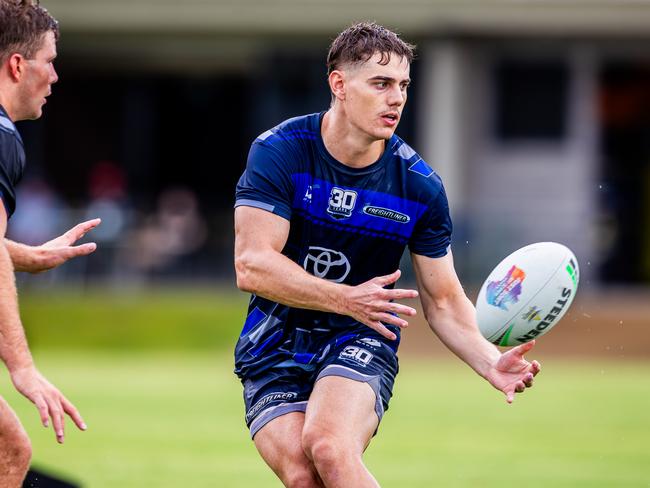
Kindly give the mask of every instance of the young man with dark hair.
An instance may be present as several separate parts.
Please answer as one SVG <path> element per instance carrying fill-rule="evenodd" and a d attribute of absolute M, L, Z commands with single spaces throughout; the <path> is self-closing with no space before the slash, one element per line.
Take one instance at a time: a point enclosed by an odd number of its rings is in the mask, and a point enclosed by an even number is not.
<path fill-rule="evenodd" d="M 41 272 L 57 266 L 71 258 L 91 253 L 97 248 L 93 242 L 73 247 L 74 242 L 100 223 L 96 219 L 79 224 L 61 236 L 40 246 L 31 247 L 4 239 L 8 221 L 16 207 L 15 186 L 21 178 L 25 163 L 25 154 L 22 140 L 14 124 L 15 121 L 40 118 L 46 97 L 51 93 L 51 85 L 58 80 L 53 66 L 59 30 L 56 20 L 36 2 L 29 0 L 0 0 L 0 200 L 0 287 L 0 357 L 6 365 L 16 389 L 34 403 L 38 410 L 43 425 L 47 427 L 51 419 L 58 442 L 63 443 L 65 414 L 69 415 L 80 429 L 85 430 L 86 426 L 74 405 L 36 369 L 28 347 L 19 315 L 14 277 L 14 271 Z M 9 488 L 20 487 L 29 466 L 31 455 L 30 442 L 20 422 L 5 400 L 0 397 L 0 486 Z"/>
<path fill-rule="evenodd" d="M 399 262 L 406 245 L 410 249 L 425 317 L 435 333 L 459 357 L 511 400 L 530 385 L 541 366 L 522 357 L 533 346 L 532 342 L 502 353 L 479 334 L 473 306 L 466 296 L 455 273 L 450 249 L 451 225 L 445 192 L 440 178 L 411 147 L 394 134 L 406 102 L 413 48 L 392 32 L 374 23 L 359 23 L 345 30 L 333 41 L 328 58 L 328 79 L 333 101 L 327 112 L 293 118 L 260 135 L 251 146 L 247 167 L 238 184 L 235 215 L 235 263 L 239 288 L 252 293 L 247 319 L 235 350 L 236 372 L 243 381 L 247 423 L 259 453 L 287 487 L 375 487 L 379 485 L 363 464 L 362 456 L 388 406 L 398 368 L 397 353 L 400 330 L 409 324 L 401 316 L 412 317 L 416 311 L 398 301 L 419 296 L 416 290 L 392 288 L 400 277 Z"/>

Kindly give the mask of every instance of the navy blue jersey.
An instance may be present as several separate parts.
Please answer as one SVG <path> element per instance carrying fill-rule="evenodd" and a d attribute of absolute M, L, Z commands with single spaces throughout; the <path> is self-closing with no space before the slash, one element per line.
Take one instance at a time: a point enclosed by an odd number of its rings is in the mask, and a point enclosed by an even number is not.
<path fill-rule="evenodd" d="M 0 197 L 4 205 L 8 218 L 14 213 L 16 202 L 15 187 L 22 177 L 25 164 L 25 154 L 22 140 L 14 124 L 8 116 L 3 107 L 0 104 Z"/>
<path fill-rule="evenodd" d="M 414 253 L 430 257 L 442 257 L 447 253 L 452 229 L 447 200 L 440 177 L 407 144 L 395 135 L 388 140 L 381 158 L 369 166 L 359 169 L 349 167 L 334 159 L 325 148 L 320 132 L 321 112 L 288 120 L 258 137 L 251 146 L 246 169 L 237 185 L 235 206 L 250 206 L 274 213 L 290 221 L 290 230 L 283 254 L 317 277 L 354 286 L 378 276 L 390 274 L 396 270 L 406 246 Z M 325 312 L 293 308 L 253 295 L 250 301 L 247 317 L 235 351 L 236 373 L 241 377 L 251 377 L 269 367 L 294 364 L 306 368 L 318 362 L 324 352 L 349 333 L 368 328 L 350 317 Z M 305 346 L 304 334 L 309 334 L 309 347 Z"/>

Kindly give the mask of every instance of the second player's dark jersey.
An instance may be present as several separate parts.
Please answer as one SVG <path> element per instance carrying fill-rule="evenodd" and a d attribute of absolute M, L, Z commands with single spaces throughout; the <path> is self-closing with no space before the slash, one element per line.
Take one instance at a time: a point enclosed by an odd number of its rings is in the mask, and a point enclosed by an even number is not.
<path fill-rule="evenodd" d="M 25 154 L 22 140 L 14 124 L 11 120 L 2 106 L 0 106 L 0 197 L 4 205 L 8 218 L 12 215 L 15 209 L 16 202 L 15 187 L 22 177 L 25 164 Z"/>
<path fill-rule="evenodd" d="M 351 168 L 334 159 L 325 148 L 320 131 L 322 112 L 288 120 L 258 137 L 251 146 L 246 169 L 237 186 L 235 206 L 249 206 L 269 211 L 290 221 L 290 230 L 283 254 L 317 277 L 354 286 L 378 276 L 390 274 L 396 270 L 406 246 L 414 253 L 434 258 L 444 256 L 448 250 L 452 228 L 446 196 L 440 177 L 397 135 L 390 138 L 380 159 L 369 166 L 359 169 Z M 367 332 L 367 327 L 348 316 L 290 307 L 253 295 L 250 301 L 247 317 L 235 351 L 236 373 L 242 377 L 251 377 L 269 367 L 295 365 L 308 369 L 327 353 L 327 349 L 356 330 Z"/>

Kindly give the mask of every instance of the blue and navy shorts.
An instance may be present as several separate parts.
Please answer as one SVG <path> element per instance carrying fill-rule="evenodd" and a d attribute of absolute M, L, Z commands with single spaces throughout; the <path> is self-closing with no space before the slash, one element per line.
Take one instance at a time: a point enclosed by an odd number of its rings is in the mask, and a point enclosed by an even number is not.
<path fill-rule="evenodd" d="M 246 414 L 246 422 L 252 437 L 265 425 L 273 419 L 292 412 L 305 412 L 309 397 L 316 381 L 327 376 L 339 376 L 366 383 L 372 388 L 376 396 L 375 411 L 380 421 L 388 407 L 395 379 L 399 369 L 395 343 L 371 333 L 357 335 L 342 343 L 330 348 L 316 367 L 305 368 L 305 365 L 285 361 L 277 366 L 268 368 L 263 374 L 250 378 L 243 379 Z"/>

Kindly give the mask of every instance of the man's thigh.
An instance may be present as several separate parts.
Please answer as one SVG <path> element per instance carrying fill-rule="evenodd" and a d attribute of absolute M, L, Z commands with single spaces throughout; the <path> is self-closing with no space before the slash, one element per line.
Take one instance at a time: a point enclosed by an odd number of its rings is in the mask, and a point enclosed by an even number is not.
<path fill-rule="evenodd" d="M 360 335 L 335 348 L 321 369 L 308 403 L 305 421 L 305 431 L 325 432 L 349 442 L 353 439 L 359 452 L 363 451 L 376 431 L 391 398 L 394 381 L 398 371 L 398 361 L 395 351 L 382 340 L 371 335 L 366 336 Z"/>
<path fill-rule="evenodd" d="M 255 446 L 264 460 L 286 486 L 308 486 L 317 487 L 321 486 L 321 482 L 313 465 L 306 456 L 302 448 L 301 438 L 305 415 L 301 412 L 292 412 L 275 418 L 259 429 L 254 438 Z"/>
<path fill-rule="evenodd" d="M 255 439 L 257 433 L 270 422 L 285 415 L 296 412 L 304 414 L 313 384 L 313 375 L 298 368 L 270 368 L 265 374 L 243 380 L 246 423 L 250 430 L 251 437 Z"/>
<path fill-rule="evenodd" d="M 332 440 L 341 441 L 343 447 L 350 448 L 360 455 L 368 445 L 380 421 L 375 409 L 376 396 L 369 384 L 338 376 L 328 376 L 322 378 L 316 383 L 308 404 L 303 431 L 303 435 L 308 439 L 321 438 L 326 435 L 331 436 Z"/>

